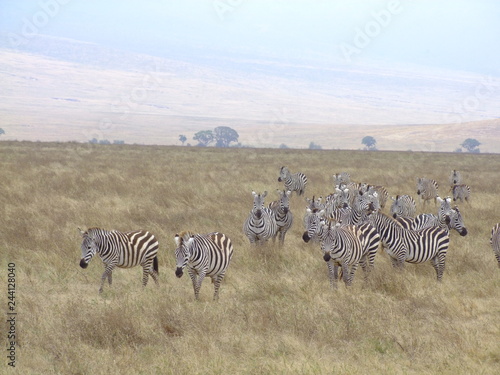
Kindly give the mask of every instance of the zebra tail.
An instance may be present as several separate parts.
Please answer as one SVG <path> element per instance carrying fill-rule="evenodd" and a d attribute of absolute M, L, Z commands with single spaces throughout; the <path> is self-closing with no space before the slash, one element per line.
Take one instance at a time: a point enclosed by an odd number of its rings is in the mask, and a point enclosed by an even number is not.
<path fill-rule="evenodd" d="M 153 260 L 153 268 L 155 272 L 159 275 L 158 258 L 156 255 Z"/>

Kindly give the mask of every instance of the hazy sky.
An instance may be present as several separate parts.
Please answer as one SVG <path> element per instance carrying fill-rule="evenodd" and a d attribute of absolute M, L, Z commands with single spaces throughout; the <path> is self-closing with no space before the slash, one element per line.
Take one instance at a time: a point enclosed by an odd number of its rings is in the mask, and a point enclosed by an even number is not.
<path fill-rule="evenodd" d="M 239 52 L 257 57 L 263 56 L 284 59 L 310 59 L 327 64 L 334 63 L 359 64 L 386 61 L 407 62 L 500 76 L 500 0 L 427 0 L 401 1 L 333 0 L 328 1 L 296 0 L 180 0 L 176 1 L 92 0 L 0 0 L 0 31 L 6 31 L 11 46 L 27 43 L 38 34 L 46 34 L 98 43 L 117 48 L 166 56 L 172 53 L 184 53 L 194 59 L 197 53 L 207 55 Z"/>

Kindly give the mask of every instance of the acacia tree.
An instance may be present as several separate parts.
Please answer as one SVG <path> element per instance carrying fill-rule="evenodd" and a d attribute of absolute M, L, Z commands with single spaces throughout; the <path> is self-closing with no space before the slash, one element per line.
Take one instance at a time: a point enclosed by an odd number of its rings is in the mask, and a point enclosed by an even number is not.
<path fill-rule="evenodd" d="M 219 126 L 214 129 L 214 135 L 216 143 L 216 147 L 229 147 L 230 142 L 238 142 L 239 134 L 233 129 L 229 127 L 223 126 Z"/>
<path fill-rule="evenodd" d="M 179 135 L 179 141 L 183 142 L 182 143 L 183 146 L 184 144 L 187 139 L 187 138 L 186 136 L 182 134 L 183 135 Z"/>
<path fill-rule="evenodd" d="M 5 134 L 5 132 L 1 127 L 0 130 L 0 135 Z"/>
<path fill-rule="evenodd" d="M 475 139 L 469 138 L 468 138 L 460 145 L 464 148 L 469 152 L 472 153 L 480 153 L 480 149 L 478 147 L 481 143 Z"/>
<path fill-rule="evenodd" d="M 209 145 L 210 143 L 214 141 L 214 135 L 212 131 L 210 130 L 206 130 L 204 131 L 200 131 L 195 134 L 193 138 L 196 141 L 198 141 L 198 146 L 205 147 Z"/>
<path fill-rule="evenodd" d="M 374 137 L 370 136 L 365 136 L 362 140 L 362 142 L 360 142 L 366 146 L 365 149 L 368 150 L 376 150 L 376 141 Z"/>

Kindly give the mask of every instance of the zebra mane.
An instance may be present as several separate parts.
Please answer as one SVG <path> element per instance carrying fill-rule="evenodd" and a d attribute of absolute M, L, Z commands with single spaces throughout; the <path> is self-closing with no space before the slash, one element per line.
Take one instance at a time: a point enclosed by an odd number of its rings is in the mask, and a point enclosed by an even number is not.
<path fill-rule="evenodd" d="M 182 244 L 186 242 L 195 234 L 189 231 L 182 231 L 175 235 L 175 236 L 174 240 L 177 246 L 181 246 Z"/>

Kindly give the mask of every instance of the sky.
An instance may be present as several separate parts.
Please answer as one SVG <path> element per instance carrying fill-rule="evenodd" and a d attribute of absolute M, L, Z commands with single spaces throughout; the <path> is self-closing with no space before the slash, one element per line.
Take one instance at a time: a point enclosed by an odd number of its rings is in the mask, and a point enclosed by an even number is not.
<path fill-rule="evenodd" d="M 238 53 L 253 58 L 268 58 L 313 61 L 322 64 L 368 64 L 385 62 L 420 65 L 471 72 L 486 75 L 500 76 L 500 2 L 493 0 L 413 0 L 364 1 L 358 0 L 196 0 L 161 1 L 113 0 L 0 0 L 0 30 L 13 48 L 29 42 L 39 34 L 43 34 L 101 44 L 109 47 L 167 57 L 171 54 L 183 54 L 195 59 L 197 54 L 221 56 Z"/>

